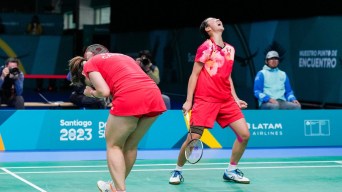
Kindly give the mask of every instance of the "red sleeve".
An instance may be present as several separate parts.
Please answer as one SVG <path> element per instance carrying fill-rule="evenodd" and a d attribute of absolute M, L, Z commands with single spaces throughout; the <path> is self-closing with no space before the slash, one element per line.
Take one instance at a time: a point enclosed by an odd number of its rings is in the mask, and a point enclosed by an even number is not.
<path fill-rule="evenodd" d="M 197 50 L 195 58 L 195 62 L 197 62 L 206 63 L 206 62 L 210 57 L 212 53 L 213 46 L 211 41 L 209 40 L 207 40 L 199 46 Z"/>
<path fill-rule="evenodd" d="M 97 67 L 96 63 L 94 59 L 90 59 L 92 60 L 89 60 L 84 64 L 83 69 L 83 73 L 88 79 L 89 77 L 89 73 L 93 71 L 99 71 Z"/>

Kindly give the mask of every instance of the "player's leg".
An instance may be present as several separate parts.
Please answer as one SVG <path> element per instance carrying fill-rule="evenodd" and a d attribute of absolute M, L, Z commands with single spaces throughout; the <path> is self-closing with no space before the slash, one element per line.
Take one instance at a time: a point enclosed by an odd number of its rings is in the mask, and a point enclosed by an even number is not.
<path fill-rule="evenodd" d="M 131 116 L 126 117 L 120 116 L 115 116 L 110 114 L 108 117 L 106 127 L 106 138 L 107 158 L 107 162 L 110 173 L 115 186 L 116 190 L 125 190 L 126 188 L 125 184 L 126 174 L 126 166 L 124 152 L 124 148 L 127 140 L 130 135 L 136 130 L 137 124 L 139 119 L 135 117 Z"/>
<path fill-rule="evenodd" d="M 237 168 L 239 162 L 246 148 L 248 141 L 250 137 L 250 133 L 245 119 L 240 109 L 234 100 L 227 102 L 222 104 L 222 107 L 218 116 L 217 121 L 221 127 L 225 127 L 229 126 L 234 132 L 236 136 L 232 149 L 232 153 L 230 158 L 230 162 L 228 167 L 224 173 L 223 178 L 228 181 L 232 181 L 240 183 L 248 183 L 250 182 L 248 178 L 244 177 L 242 172 Z"/>
<path fill-rule="evenodd" d="M 240 160 L 246 148 L 248 141 L 250 137 L 250 132 L 249 132 L 247 124 L 244 118 L 242 118 L 230 124 L 231 129 L 234 131 L 237 137 L 237 138 L 234 142 L 232 149 L 231 161 L 230 159 L 230 161 L 237 164 Z"/>
<path fill-rule="evenodd" d="M 124 148 L 124 153 L 126 168 L 126 177 L 128 176 L 136 160 L 137 155 L 137 151 L 138 145 L 140 141 L 158 117 L 159 116 L 155 116 L 153 117 L 143 117 L 139 119 L 136 130 L 128 137 Z"/>
<path fill-rule="evenodd" d="M 191 131 L 191 135 L 189 134 L 188 134 L 186 139 L 183 143 L 181 147 L 180 152 L 178 158 L 177 164 L 178 166 L 182 166 L 186 163 L 185 150 L 188 143 L 193 139 L 200 139 L 203 133 L 204 129 L 204 127 L 196 126 L 192 126 L 190 127 Z"/>
<path fill-rule="evenodd" d="M 180 184 L 183 180 L 183 178 L 181 174 L 182 172 L 182 167 L 185 165 L 186 161 L 185 153 L 185 149 L 192 136 L 192 139 L 197 139 L 201 138 L 202 135 L 204 130 L 204 127 L 213 127 L 215 120 L 221 106 L 217 103 L 210 103 L 201 101 L 201 102 L 196 101 L 191 111 L 190 123 L 191 133 L 191 137 L 188 133 L 186 139 L 183 143 L 180 149 L 177 162 L 176 168 L 172 172 L 169 181 L 170 184 Z"/>
<path fill-rule="evenodd" d="M 249 184 L 250 182 L 251 181 L 247 178 L 243 176 L 245 175 L 238 169 L 238 164 L 242 156 L 245 151 L 248 141 L 250 137 L 250 133 L 248 129 L 247 124 L 244 118 L 242 118 L 230 124 L 231 129 L 235 132 L 237 138 L 235 140 L 232 149 L 229 166 L 228 167 L 225 171 L 223 178 L 228 181 L 232 181 L 240 183 Z"/>
<path fill-rule="evenodd" d="M 192 139 L 200 139 L 203 133 L 204 129 L 204 127 L 192 126 L 190 127 L 191 131 L 191 137 L 188 133 L 186 139 L 183 143 L 180 149 L 178 156 L 177 164 L 175 170 L 172 171 L 171 176 L 168 183 L 176 185 L 181 183 L 182 181 L 183 183 L 182 168 L 186 163 L 185 150 L 187 145 L 191 140 Z"/>

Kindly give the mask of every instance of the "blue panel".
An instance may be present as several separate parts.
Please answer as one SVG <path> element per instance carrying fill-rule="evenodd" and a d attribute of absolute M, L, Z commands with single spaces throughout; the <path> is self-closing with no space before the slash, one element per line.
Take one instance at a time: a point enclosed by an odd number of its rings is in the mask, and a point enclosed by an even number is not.
<path fill-rule="evenodd" d="M 59 36 L 40 36 L 38 40 L 38 46 L 36 50 L 35 55 L 34 66 L 32 70 L 36 74 L 54 74 L 55 68 L 57 65 L 56 63 L 58 54 L 61 37 Z"/>
<path fill-rule="evenodd" d="M 105 145 L 104 133 L 105 129 L 105 123 L 109 114 L 108 110 L 25 110 L 11 111 L 5 110 L 0 112 L 3 116 L 5 121 L 0 125 L 0 131 L 6 150 L 12 151 L 21 150 L 105 150 Z M 342 146 L 342 142 L 341 138 L 342 132 L 342 123 L 339 118 L 342 116 L 342 110 L 243 110 L 251 133 L 251 137 L 249 142 L 248 147 L 252 148 L 279 147 L 335 147 Z M 139 149 L 170 149 L 178 143 L 182 142 L 187 131 L 183 116 L 181 110 L 169 110 L 159 117 L 139 144 Z M 231 148 L 236 137 L 229 127 L 224 130 L 216 124 L 210 131 L 223 148 Z"/>

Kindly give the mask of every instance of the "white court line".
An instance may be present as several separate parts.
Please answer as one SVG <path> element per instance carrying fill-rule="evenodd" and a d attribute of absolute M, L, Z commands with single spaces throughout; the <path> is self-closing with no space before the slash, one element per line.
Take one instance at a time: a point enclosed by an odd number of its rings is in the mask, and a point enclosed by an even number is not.
<path fill-rule="evenodd" d="M 1 168 L 3 171 L 7 173 L 20 180 L 36 189 L 41 192 L 48 192 L 44 190 L 30 182 L 21 177 L 10 171 L 5 168 Z"/>
<path fill-rule="evenodd" d="M 308 164 L 313 163 L 311 164 L 320 163 L 333 163 L 342 164 L 342 161 L 331 160 L 329 161 L 282 161 L 262 162 L 239 162 L 239 165 L 246 165 L 265 164 L 289 164 L 302 163 Z M 88 166 L 29 166 L 25 167 L 25 166 L 8 167 L 4 166 L 4 168 L 17 169 L 43 169 L 62 168 L 98 168 L 107 167 L 107 165 L 90 165 Z M 145 167 L 164 166 L 175 166 L 175 163 L 163 164 L 157 164 L 153 163 L 145 164 L 140 164 L 138 163 L 133 166 L 135 167 Z M 224 162 L 226 163 L 198 163 L 190 166 L 212 165 L 228 165 L 228 163 Z"/>
<path fill-rule="evenodd" d="M 264 167 L 239 167 L 244 170 L 249 169 L 289 169 L 308 168 L 342 168 L 342 165 L 332 165 L 320 166 L 316 166 L 312 165 L 314 166 L 284 166 Z M 15 173 L 24 174 L 56 174 L 75 173 L 97 173 L 108 172 L 107 168 L 106 170 L 102 170 L 84 171 L 45 171 L 25 172 L 17 172 Z M 133 169 L 132 172 L 147 172 L 166 171 L 171 171 L 174 169 L 155 169 L 151 168 L 153 169 Z M 222 170 L 226 169 L 221 167 L 217 167 L 215 168 L 183 168 L 183 170 L 191 170 L 195 171 L 210 170 Z M 2 174 L 6 174 L 4 173 L 0 173 L 0 175 Z"/>

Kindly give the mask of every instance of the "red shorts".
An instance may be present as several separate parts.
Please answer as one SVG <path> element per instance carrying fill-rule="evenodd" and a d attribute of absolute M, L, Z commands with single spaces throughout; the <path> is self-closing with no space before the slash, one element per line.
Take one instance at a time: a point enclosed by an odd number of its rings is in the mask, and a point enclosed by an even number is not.
<path fill-rule="evenodd" d="M 151 117 L 156 116 L 166 111 L 166 107 L 159 89 L 139 89 L 141 90 L 136 90 L 128 92 L 115 94 L 112 101 L 112 106 L 110 110 L 110 114 L 117 116 L 135 116 L 139 118 L 143 116 L 147 116 Z"/>
<path fill-rule="evenodd" d="M 230 100 L 225 102 L 215 103 L 207 102 L 202 100 L 196 99 L 191 112 L 190 125 L 193 126 L 199 126 L 208 128 L 212 128 L 214 125 L 215 121 L 223 128 L 225 128 L 230 124 L 233 122 L 242 118 L 244 118 L 244 116 L 241 110 L 235 100 Z"/>

